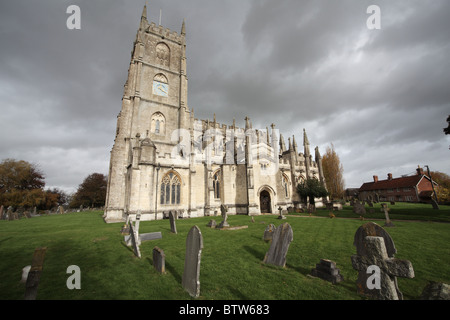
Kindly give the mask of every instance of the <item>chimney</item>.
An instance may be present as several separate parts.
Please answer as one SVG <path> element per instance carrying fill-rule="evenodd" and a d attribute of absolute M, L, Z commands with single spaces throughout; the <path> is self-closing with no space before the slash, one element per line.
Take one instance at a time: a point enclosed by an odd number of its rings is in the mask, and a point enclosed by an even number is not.
<path fill-rule="evenodd" d="M 373 177 L 374 182 L 378 182 L 378 177 L 379 176 L 375 175 Z"/>
<path fill-rule="evenodd" d="M 392 180 L 392 173 L 388 173 L 388 180 Z"/>
<path fill-rule="evenodd" d="M 423 169 L 422 167 L 421 169 L 419 165 L 417 169 L 416 168 L 417 174 L 418 175 L 423 175 L 424 174 Z"/>

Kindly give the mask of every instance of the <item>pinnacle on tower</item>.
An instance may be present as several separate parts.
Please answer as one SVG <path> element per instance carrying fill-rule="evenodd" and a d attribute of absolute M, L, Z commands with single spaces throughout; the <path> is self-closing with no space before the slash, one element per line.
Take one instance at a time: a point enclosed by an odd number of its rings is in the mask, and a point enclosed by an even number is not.
<path fill-rule="evenodd" d="M 304 146 L 308 145 L 309 147 L 309 143 L 308 138 L 306 132 L 305 128 L 304 130 L 303 128 L 304 136 Z"/>
<path fill-rule="evenodd" d="M 181 31 L 181 35 L 186 35 L 185 19 L 183 19 L 183 21 Z"/>
<path fill-rule="evenodd" d="M 147 19 L 147 8 L 145 3 L 142 13 L 141 18 L 142 19 L 148 20 Z"/>

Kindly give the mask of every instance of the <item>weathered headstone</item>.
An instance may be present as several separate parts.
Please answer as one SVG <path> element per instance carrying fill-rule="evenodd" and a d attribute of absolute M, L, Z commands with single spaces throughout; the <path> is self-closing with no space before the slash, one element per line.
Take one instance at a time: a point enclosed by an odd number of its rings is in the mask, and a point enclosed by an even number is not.
<path fill-rule="evenodd" d="M 227 216 L 228 207 L 222 204 L 221 205 L 221 214 L 223 218 L 223 221 L 215 228 L 221 229 L 219 228 L 228 227 L 230 226 L 228 222 L 227 223 L 228 214 Z"/>
<path fill-rule="evenodd" d="M 140 242 L 139 238 L 138 229 L 137 231 L 131 222 L 130 223 L 130 235 L 128 236 L 130 240 L 130 243 L 133 248 L 135 255 L 139 258 L 141 258 L 140 247 L 139 249 Z M 128 240 L 127 243 L 128 245 Z"/>
<path fill-rule="evenodd" d="M 4 220 L 4 207 L 2 204 L 0 207 L 0 220 Z"/>
<path fill-rule="evenodd" d="M 32 217 L 30 212 L 28 210 L 24 212 L 25 217 L 27 218 L 31 218 Z"/>
<path fill-rule="evenodd" d="M 443 283 L 430 281 L 427 285 L 422 292 L 421 296 L 420 297 L 421 300 L 450 300 L 450 285 Z"/>
<path fill-rule="evenodd" d="M 334 284 L 343 281 L 343 277 L 340 273 L 340 269 L 336 268 L 336 263 L 333 261 L 326 259 L 321 259 L 319 264 L 316 264 L 316 268 L 312 269 L 311 274 L 312 276 L 321 278 L 322 279 L 332 282 Z"/>
<path fill-rule="evenodd" d="M 64 214 L 64 210 L 63 206 L 60 205 L 58 208 L 58 213 L 60 214 Z"/>
<path fill-rule="evenodd" d="M 153 248 L 153 264 L 156 270 L 160 273 L 165 273 L 165 255 L 163 250 L 156 246 L 156 247 Z"/>
<path fill-rule="evenodd" d="M 355 202 L 353 208 L 353 212 L 360 215 L 365 215 L 366 213 L 365 205 L 358 202 Z"/>
<path fill-rule="evenodd" d="M 141 243 L 145 241 L 155 240 L 162 239 L 162 233 L 160 232 L 150 232 L 152 233 L 148 233 L 140 234 L 139 237 L 139 243 Z"/>
<path fill-rule="evenodd" d="M 272 240 L 273 238 L 273 233 L 275 232 L 276 228 L 277 227 L 273 224 L 269 224 L 266 228 L 264 232 L 263 239 L 263 240 L 267 242 Z"/>
<path fill-rule="evenodd" d="M 176 217 L 174 213 L 172 212 L 174 211 L 170 211 L 169 214 L 169 218 L 170 222 L 171 232 L 177 234 L 176 221 Z"/>
<path fill-rule="evenodd" d="M 263 263 L 284 267 L 286 263 L 286 257 L 290 244 L 293 240 L 293 232 L 291 227 L 288 223 L 284 223 L 275 230 L 272 238 L 272 242 L 270 247 L 264 258 Z"/>
<path fill-rule="evenodd" d="M 369 222 L 359 228 L 355 234 L 355 239 L 354 244 L 357 250 L 357 254 L 351 257 L 352 265 L 355 270 L 358 270 L 357 289 L 358 294 L 368 297 L 380 300 L 402 300 L 403 296 L 398 287 L 396 277 L 414 278 L 414 271 L 411 262 L 407 260 L 401 260 L 393 257 L 396 252 L 394 244 L 390 235 L 375 223 Z M 371 282 L 373 277 L 379 277 L 378 281 L 379 287 L 369 287 L 368 282 Z M 379 275 L 371 276 L 374 269 L 379 268 Z"/>
<path fill-rule="evenodd" d="M 394 227 L 394 225 L 391 221 L 389 215 L 389 208 L 388 208 L 386 203 L 382 203 L 381 205 L 385 215 L 385 224 L 382 226 L 387 227 Z"/>
<path fill-rule="evenodd" d="M 14 218 L 13 207 L 11 206 L 9 206 L 7 210 L 7 212 L 8 220 L 10 221 L 14 220 L 15 216 Z"/>
<path fill-rule="evenodd" d="M 186 250 L 184 270 L 182 278 L 182 286 L 192 297 L 197 298 L 200 294 L 200 271 L 201 255 L 203 247 L 203 241 L 202 234 L 200 230 L 197 226 L 193 226 L 190 230 L 187 236 L 186 243 Z"/>
<path fill-rule="evenodd" d="M 215 228 L 217 224 L 215 220 L 213 219 L 211 219 L 207 225 L 207 226 L 211 228 Z"/>
<path fill-rule="evenodd" d="M 43 269 L 43 264 L 46 251 L 47 247 L 36 248 L 33 255 L 31 267 L 29 271 L 28 276 L 26 282 L 26 286 L 24 300 L 34 300 L 36 299 L 39 282 L 41 273 Z"/>

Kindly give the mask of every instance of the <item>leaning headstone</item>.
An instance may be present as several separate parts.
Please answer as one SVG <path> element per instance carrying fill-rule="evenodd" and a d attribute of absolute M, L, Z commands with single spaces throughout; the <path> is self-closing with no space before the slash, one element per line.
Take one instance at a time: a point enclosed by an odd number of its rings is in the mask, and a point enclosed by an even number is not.
<path fill-rule="evenodd" d="M 394 227 L 394 225 L 391 221 L 389 215 L 389 209 L 385 203 L 381 203 L 383 212 L 384 210 L 385 218 L 385 224 L 382 226 L 387 227 Z"/>
<path fill-rule="evenodd" d="M 450 285 L 443 283 L 430 281 L 427 285 L 422 292 L 421 296 L 420 297 L 421 300 L 450 300 Z"/>
<path fill-rule="evenodd" d="M 325 280 L 333 283 L 334 284 L 343 281 L 343 277 L 340 273 L 340 269 L 336 268 L 336 263 L 333 261 L 326 259 L 321 259 L 319 264 L 316 264 L 316 268 L 311 270 L 311 275 L 315 277 L 318 277 Z"/>
<path fill-rule="evenodd" d="M 221 229 L 219 228 L 228 227 L 230 226 L 228 222 L 227 221 L 228 216 L 227 215 L 228 207 L 222 204 L 221 205 L 221 214 L 223 218 L 223 221 L 215 228 Z"/>
<path fill-rule="evenodd" d="M 272 240 L 273 239 L 273 235 L 276 229 L 276 226 L 273 224 L 269 224 L 266 228 L 264 232 L 263 239 L 263 240 L 267 242 Z"/>
<path fill-rule="evenodd" d="M 203 241 L 202 234 L 200 230 L 197 226 L 193 226 L 190 230 L 187 236 L 186 243 L 186 250 L 184 270 L 182 278 L 182 287 L 188 292 L 191 297 L 197 298 L 200 294 L 200 271 L 201 255 L 203 247 Z"/>
<path fill-rule="evenodd" d="M 131 223 L 130 224 L 130 235 L 128 236 L 130 240 L 130 243 L 133 248 L 135 255 L 139 258 L 141 258 L 140 247 L 139 249 L 140 242 L 139 238 L 138 229 L 136 231 L 136 226 L 132 226 L 134 225 Z"/>
<path fill-rule="evenodd" d="M 43 264 L 46 251 L 46 247 L 36 249 L 33 255 L 31 268 L 30 268 L 26 282 L 26 286 L 24 300 L 34 300 L 36 299 L 39 282 L 41 273 L 43 269 Z"/>
<path fill-rule="evenodd" d="M 355 239 L 354 244 L 357 250 L 357 254 L 351 257 L 352 265 L 355 270 L 358 270 L 357 289 L 358 294 L 371 298 L 381 300 L 402 300 L 403 296 L 398 287 L 396 277 L 414 278 L 414 271 L 411 262 L 407 260 L 401 260 L 393 257 L 396 250 L 392 238 L 375 223 L 369 222 L 358 229 L 355 235 Z M 379 273 L 375 274 L 378 267 Z"/>
<path fill-rule="evenodd" d="M 293 239 L 293 232 L 291 227 L 288 223 L 284 223 L 275 230 L 272 238 L 272 242 L 270 247 L 264 258 L 263 263 L 284 267 L 286 263 L 286 257 L 289 247 L 289 246 Z"/>
<path fill-rule="evenodd" d="M 169 217 L 170 221 L 171 232 L 177 234 L 176 221 L 176 217 L 174 213 L 172 212 L 174 211 L 170 211 L 169 213 Z"/>
<path fill-rule="evenodd" d="M 156 270 L 160 273 L 165 273 L 165 255 L 163 250 L 156 246 L 156 247 L 153 248 L 153 264 Z"/>

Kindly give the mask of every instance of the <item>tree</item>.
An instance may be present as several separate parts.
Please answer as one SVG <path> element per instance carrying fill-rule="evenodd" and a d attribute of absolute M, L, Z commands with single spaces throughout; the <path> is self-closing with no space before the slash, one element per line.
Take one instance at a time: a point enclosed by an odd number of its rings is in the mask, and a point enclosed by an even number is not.
<path fill-rule="evenodd" d="M 328 194 L 327 190 L 321 182 L 315 178 L 310 178 L 305 181 L 305 180 L 298 184 L 297 187 L 297 191 L 300 197 L 304 199 L 308 198 L 309 196 L 309 203 L 313 205 L 315 204 L 315 198 L 326 197 Z"/>
<path fill-rule="evenodd" d="M 105 175 L 98 173 L 94 173 L 87 176 L 84 180 L 79 186 L 70 203 L 70 207 L 79 207 L 81 204 L 85 207 L 91 206 L 92 207 L 97 207 L 104 206 L 106 198 L 107 181 L 107 177 Z"/>
<path fill-rule="evenodd" d="M 436 189 L 438 199 L 440 203 L 445 203 L 450 202 L 450 176 L 444 173 L 437 171 L 431 171 L 430 173 L 432 180 L 438 184 L 437 191 Z"/>
<path fill-rule="evenodd" d="M 45 185 L 44 178 L 44 174 L 38 169 L 37 165 L 22 160 L 6 159 L 0 163 L 0 203 L 5 206 L 11 206 L 16 207 L 21 206 L 26 207 L 30 207 L 39 205 L 44 197 L 43 193 L 43 189 Z"/>
<path fill-rule="evenodd" d="M 328 146 L 324 155 L 322 161 L 323 172 L 327 188 L 329 192 L 331 199 L 342 199 L 344 196 L 344 191 L 343 167 L 340 161 L 339 157 L 336 152 L 332 143 L 331 146 L 332 147 Z"/>

